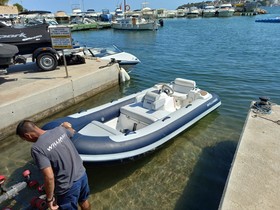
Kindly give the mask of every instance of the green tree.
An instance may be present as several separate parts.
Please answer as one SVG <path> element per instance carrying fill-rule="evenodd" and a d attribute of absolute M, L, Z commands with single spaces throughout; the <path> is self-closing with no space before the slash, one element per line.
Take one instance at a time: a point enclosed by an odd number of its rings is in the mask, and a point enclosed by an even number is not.
<path fill-rule="evenodd" d="M 9 1 L 10 0 L 0 0 L 0 6 L 6 5 Z"/>
<path fill-rule="evenodd" d="M 19 12 L 23 12 L 24 9 L 23 6 L 17 3 L 16 3 L 12 5 L 17 7 Z"/>

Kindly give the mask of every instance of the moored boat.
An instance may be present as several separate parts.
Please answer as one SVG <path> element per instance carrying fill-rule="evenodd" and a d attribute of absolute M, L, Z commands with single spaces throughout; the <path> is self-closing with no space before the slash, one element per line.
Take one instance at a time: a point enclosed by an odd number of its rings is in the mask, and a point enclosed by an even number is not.
<path fill-rule="evenodd" d="M 82 159 L 89 162 L 117 161 L 118 160 L 129 159 L 143 155 L 154 150 L 198 121 L 221 105 L 221 101 L 217 95 L 197 88 L 195 81 L 178 78 L 172 82 L 167 84 L 158 84 L 153 87 L 117 100 L 92 109 L 55 120 L 46 124 L 42 129 L 51 129 L 66 121 L 71 123 L 76 132 L 72 140 Z"/>
<path fill-rule="evenodd" d="M 197 7 L 190 7 L 188 12 L 186 14 L 187 17 L 190 18 L 195 18 L 199 16 L 199 11 Z"/>
<path fill-rule="evenodd" d="M 272 23 L 280 23 L 280 17 L 276 17 L 274 18 L 260 19 L 255 20 L 255 22 L 259 22 Z"/>
<path fill-rule="evenodd" d="M 232 6 L 232 4 L 221 4 L 218 9 L 217 12 L 219 17 L 229 17 L 233 16 L 233 14 L 235 10 Z"/>
<path fill-rule="evenodd" d="M 213 17 L 217 16 L 216 13 L 217 15 L 215 7 L 212 5 L 209 5 L 205 6 L 205 7 L 202 11 L 202 17 Z"/>
<path fill-rule="evenodd" d="M 57 11 L 55 14 L 54 18 L 55 18 L 58 24 L 64 25 L 68 25 L 70 22 L 70 16 L 69 16 L 63 11 Z"/>
<path fill-rule="evenodd" d="M 123 30 L 157 30 L 158 28 L 158 24 L 154 16 L 154 11 L 151 9 L 147 7 L 143 7 L 141 11 L 128 11 L 130 10 L 130 6 L 126 4 L 126 1 L 124 1 L 124 11 L 122 16 L 116 16 L 116 18 L 112 21 L 112 25 L 110 26 L 114 29 Z"/>
<path fill-rule="evenodd" d="M 112 21 L 112 25 L 110 26 L 114 29 L 123 30 L 156 30 L 158 29 L 158 25 L 156 21 L 157 20 L 147 20 L 143 18 L 142 19 L 142 15 L 138 13 L 133 13 L 131 14 L 126 14 L 125 17 L 121 18 L 117 18 L 116 20 Z"/>
<path fill-rule="evenodd" d="M 31 54 L 37 49 L 41 47 L 51 47 L 51 39 L 48 30 L 48 24 L 40 24 L 32 26 L 25 26 L 20 28 L 16 28 L 11 26 L 7 26 L 3 24 L 0 23 L 0 43 L 2 43 L 14 45 L 18 47 L 20 55 L 21 54 Z"/>
<path fill-rule="evenodd" d="M 82 56 L 99 58 L 101 60 L 108 61 L 108 62 L 112 60 L 113 59 L 119 63 L 120 67 L 121 67 L 128 71 L 129 70 L 141 61 L 135 56 L 127 52 L 125 52 L 116 46 L 114 45 L 110 47 L 95 48 L 93 47 L 82 47 L 76 48 L 69 50 L 64 50 L 65 54 L 69 53 L 73 54 L 77 54 Z"/>

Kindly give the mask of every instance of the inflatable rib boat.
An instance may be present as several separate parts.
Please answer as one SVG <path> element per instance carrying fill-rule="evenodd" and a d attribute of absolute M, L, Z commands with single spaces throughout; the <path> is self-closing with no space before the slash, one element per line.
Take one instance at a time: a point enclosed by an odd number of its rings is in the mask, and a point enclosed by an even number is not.
<path fill-rule="evenodd" d="M 71 123 L 76 132 L 72 140 L 83 160 L 89 162 L 112 161 L 120 160 L 137 157 L 154 150 L 195 123 L 202 118 L 220 106 L 221 102 L 218 96 L 197 88 L 195 81 L 178 78 L 168 84 L 158 84 L 153 87 L 140 92 L 83 112 L 74 114 L 67 117 L 58 119 L 43 126 L 43 129 L 51 129 L 66 121 Z"/>

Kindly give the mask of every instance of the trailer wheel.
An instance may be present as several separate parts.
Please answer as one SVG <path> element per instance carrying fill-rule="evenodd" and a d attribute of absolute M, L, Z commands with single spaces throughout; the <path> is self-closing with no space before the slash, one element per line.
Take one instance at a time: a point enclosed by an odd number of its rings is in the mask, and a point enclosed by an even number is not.
<path fill-rule="evenodd" d="M 44 71 L 48 71 L 56 69 L 56 68 L 58 64 L 58 62 L 56 56 L 54 54 L 47 52 L 46 53 L 42 53 L 37 56 L 36 61 L 38 67 Z"/>

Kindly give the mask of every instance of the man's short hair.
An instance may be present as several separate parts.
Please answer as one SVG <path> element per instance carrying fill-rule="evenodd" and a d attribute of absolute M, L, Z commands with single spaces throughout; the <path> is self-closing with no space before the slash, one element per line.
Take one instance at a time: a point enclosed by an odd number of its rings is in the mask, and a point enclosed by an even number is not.
<path fill-rule="evenodd" d="M 28 132 L 33 131 L 36 126 L 36 125 L 33 121 L 27 120 L 22 120 L 18 125 L 16 129 L 16 134 L 21 137 L 24 137 L 24 134 Z"/>

